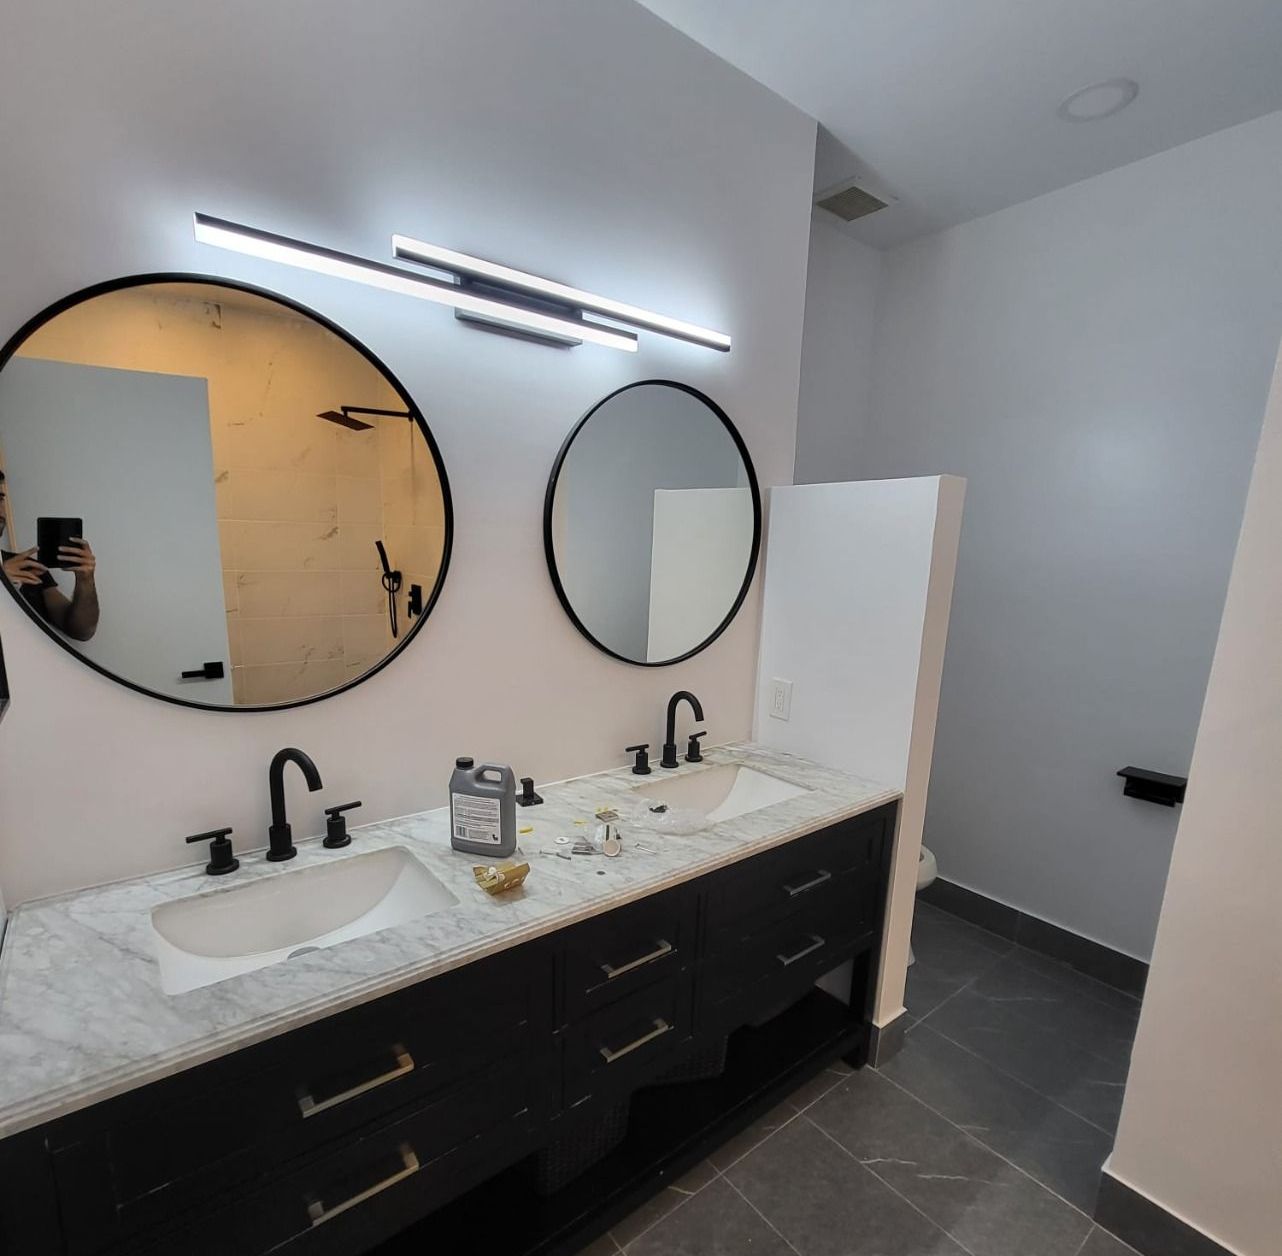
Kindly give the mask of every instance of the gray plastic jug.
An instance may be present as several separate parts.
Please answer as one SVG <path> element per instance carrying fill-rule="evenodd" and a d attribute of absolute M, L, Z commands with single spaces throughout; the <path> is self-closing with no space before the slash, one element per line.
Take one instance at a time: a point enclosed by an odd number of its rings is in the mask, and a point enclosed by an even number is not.
<path fill-rule="evenodd" d="M 516 781 L 512 768 L 488 763 L 475 768 L 472 757 L 459 757 L 450 781 L 451 843 L 454 849 L 489 858 L 507 858 L 516 850 L 516 828 L 515 809 Z"/>

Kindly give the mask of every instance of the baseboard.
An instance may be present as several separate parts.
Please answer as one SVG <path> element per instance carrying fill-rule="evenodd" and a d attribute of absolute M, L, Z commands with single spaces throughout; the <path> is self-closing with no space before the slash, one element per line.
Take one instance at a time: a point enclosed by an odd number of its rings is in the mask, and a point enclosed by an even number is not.
<path fill-rule="evenodd" d="M 1127 1243 L 1143 1256 L 1236 1256 L 1236 1254 L 1157 1203 L 1113 1176 L 1106 1167 L 1103 1173 L 1094 1216 L 1100 1225 Z"/>
<path fill-rule="evenodd" d="M 895 1018 L 883 1026 L 871 1025 L 869 1034 L 868 1063 L 875 1068 L 881 1067 L 890 1061 L 903 1048 L 909 1020 L 906 1010 L 902 1010 Z"/>
<path fill-rule="evenodd" d="M 1086 975 L 1136 997 L 1142 997 L 1148 974 L 1148 963 L 988 897 L 966 887 L 938 878 L 933 885 L 919 892 L 923 901 L 1015 942 L 1024 947 L 1065 963 Z"/>

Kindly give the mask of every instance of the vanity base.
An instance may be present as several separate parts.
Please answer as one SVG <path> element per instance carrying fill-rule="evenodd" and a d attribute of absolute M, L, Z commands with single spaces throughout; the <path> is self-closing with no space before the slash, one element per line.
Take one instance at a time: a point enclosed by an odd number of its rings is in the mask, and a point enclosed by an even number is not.
<path fill-rule="evenodd" d="M 454 1256 L 569 1256 L 777 1104 L 801 1083 L 839 1058 L 860 1066 L 866 1055 L 896 808 L 894 802 L 838 821 L 696 878 L 678 883 L 446 973 L 101 1102 L 0 1143 L 0 1178 L 24 1182 L 21 1193 L 0 1192 L 0 1251 L 17 1256 L 391 1256 L 440 1250 Z M 581 1173 L 546 1197 L 533 1157 L 543 1150 L 545 1169 Z M 613 1146 L 609 1115 L 625 1107 L 629 1115 L 624 1141 Z M 724 1072 L 701 1080 L 670 1080 L 710 1072 L 728 1035 Z M 548 1148 L 576 1153 L 565 1165 Z"/>
<path fill-rule="evenodd" d="M 550 1198 L 538 1195 L 526 1163 L 515 1165 L 374 1250 L 369 1256 L 407 1256 L 429 1250 L 448 1236 L 452 1256 L 570 1256 L 618 1223 L 646 1200 L 699 1164 L 709 1153 L 767 1113 L 805 1081 L 842 1058 L 852 1063 L 866 1055 L 869 1022 L 853 1016 L 851 1007 L 816 988 L 786 1011 L 758 1028 L 744 1028 L 731 1035 L 725 1072 L 711 1080 L 654 1086 L 636 1094 L 626 1139 L 611 1153 Z M 868 952 L 855 958 L 856 970 L 867 963 Z"/>

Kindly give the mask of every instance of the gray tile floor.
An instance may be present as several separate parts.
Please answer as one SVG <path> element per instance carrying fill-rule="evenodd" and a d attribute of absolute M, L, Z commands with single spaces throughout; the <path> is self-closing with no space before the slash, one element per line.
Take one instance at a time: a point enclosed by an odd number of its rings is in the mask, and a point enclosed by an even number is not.
<path fill-rule="evenodd" d="M 1112 1143 L 1139 1006 L 1136 1000 L 921 903 L 913 931 L 917 962 L 910 971 L 906 998 L 911 1024 L 903 1051 L 881 1071 L 833 1068 L 800 1088 L 757 1125 L 730 1142 L 586 1250 L 585 1256 L 876 1256 L 1133 1256 L 1131 1249 L 1092 1223 L 1090 1215 L 1101 1167 Z"/>

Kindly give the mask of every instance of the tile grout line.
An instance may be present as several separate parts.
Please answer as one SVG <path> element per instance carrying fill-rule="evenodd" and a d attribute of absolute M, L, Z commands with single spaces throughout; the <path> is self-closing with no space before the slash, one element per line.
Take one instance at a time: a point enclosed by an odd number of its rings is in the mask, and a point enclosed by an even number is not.
<path fill-rule="evenodd" d="M 1069 962 L 1035 949 L 1016 942 L 1012 954 L 1016 952 L 1037 957 L 1048 964 L 1060 964 L 1075 976 L 1131 1001 L 1137 1010 L 1142 1006 L 1143 998 L 1074 967 Z M 1053 972 L 1044 972 L 1047 978 L 1066 989 L 1080 990 L 1083 996 L 1108 1007 L 1117 1008 L 1116 1004 L 1090 990 L 1082 989 L 1062 979 L 1061 975 Z"/>
<path fill-rule="evenodd" d="M 950 1231 L 941 1225 L 891 1183 L 869 1166 L 858 1160 L 853 1153 L 814 1121 L 807 1117 L 807 1122 L 823 1136 L 854 1162 L 862 1171 L 866 1172 L 925 1219 L 929 1224 L 956 1244 L 958 1248 L 968 1256 L 977 1256 Z M 1080 1256 L 1080 1251 L 1074 1256 Z"/>
<path fill-rule="evenodd" d="M 921 1105 L 962 1134 L 967 1139 L 988 1151 L 1031 1182 L 1081 1215 L 1087 1218 L 1091 1225 L 1095 1224 L 1093 1216 L 1046 1184 L 1042 1182 L 1022 1167 L 1009 1159 L 999 1151 L 975 1136 L 969 1130 L 953 1121 L 907 1088 L 884 1074 L 878 1074 L 910 1098 Z"/>
<path fill-rule="evenodd" d="M 1081 1256 L 1090 1240 L 1091 1237 L 1095 1230 L 1094 1223 L 1088 1230 L 1082 1241 L 1081 1245 L 1075 1251 L 1074 1256 Z"/>
<path fill-rule="evenodd" d="M 804 1116 L 805 1111 L 830 1094 L 854 1073 L 839 1072 L 827 1067 L 822 1073 L 832 1073 L 834 1078 L 832 1085 L 808 1104 L 805 1109 L 794 1109 L 788 1119 L 770 1131 L 762 1139 L 725 1166 L 724 1170 L 716 1166 L 709 1158 L 705 1161 L 712 1170 L 712 1177 L 697 1190 L 684 1196 L 673 1208 L 640 1231 L 629 1240 L 628 1247 L 673 1215 L 718 1179 L 722 1179 L 733 1189 L 774 1229 L 773 1225 L 734 1185 L 726 1175 L 727 1171 L 740 1163 L 794 1121 Z M 607 1235 L 621 1256 L 626 1256 L 626 1248 L 615 1236 L 613 1230 L 608 1230 Z M 664 1190 L 674 1189 L 675 1183 L 664 1186 Z M 780 1101 L 791 1105 L 791 1097 Z M 786 1237 L 780 1234 L 784 1242 L 788 1243 Z M 789 1242 L 789 1247 L 796 1252 Z"/>
<path fill-rule="evenodd" d="M 1008 1080 L 1014 1082 L 1095 1130 L 1116 1141 L 1116 1130 L 1109 1130 L 1063 1104 L 1052 1096 L 1046 1094 L 1025 1080 L 995 1064 L 965 1044 L 956 1040 L 937 1028 L 927 1025 L 930 1031 Z M 926 1018 L 922 1018 L 917 1024 L 924 1024 Z"/>
<path fill-rule="evenodd" d="M 983 974 L 975 974 L 960 987 L 947 996 L 928 1012 L 918 1018 L 914 1026 L 926 1023 L 929 1019 L 933 1015 L 955 998 L 974 985 Z"/>
<path fill-rule="evenodd" d="M 1037 957 L 1047 963 L 1061 965 L 1075 976 L 1116 995 L 1121 995 L 1134 1003 L 1137 1009 L 1142 1005 L 1143 998 L 1074 967 L 1071 963 L 1032 947 L 1027 946 L 1014 939 L 1008 939 L 963 917 L 926 901 L 926 906 L 931 907 L 935 913 L 945 916 L 950 921 L 1010 943 L 1010 949 L 1002 955 L 1002 959 L 1021 953 Z M 1108 999 L 1088 990 L 1082 990 L 1084 996 L 1111 1008 L 1117 1006 Z M 1043 974 L 1063 988 L 1071 989 L 1075 988 L 1071 982 L 1064 981 L 1058 974 L 1049 972 Z"/>
<path fill-rule="evenodd" d="M 678 1212 L 722 1174 L 713 1166 L 715 1171 L 712 1179 L 697 1191 L 690 1194 L 681 1194 L 678 1204 L 631 1237 L 626 1246 L 617 1239 L 612 1229 L 607 1232 L 618 1251 L 626 1256 L 626 1248 L 631 1246 L 657 1226 Z M 655 1199 L 672 1187 L 666 1184 L 663 1190 L 650 1198 Z M 644 1207 L 643 1203 L 637 1207 Z"/>
<path fill-rule="evenodd" d="M 801 1252 L 788 1239 L 752 1201 L 727 1177 L 722 1177 L 726 1183 L 768 1227 L 772 1231 L 776 1234 L 791 1252 L 798 1256 L 802 1256 Z"/>

